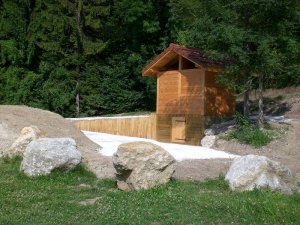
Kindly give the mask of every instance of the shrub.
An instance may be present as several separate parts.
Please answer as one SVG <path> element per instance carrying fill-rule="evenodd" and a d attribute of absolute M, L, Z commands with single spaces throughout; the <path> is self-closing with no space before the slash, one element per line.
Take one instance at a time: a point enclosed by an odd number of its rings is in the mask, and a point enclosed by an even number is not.
<path fill-rule="evenodd" d="M 272 131 L 267 129 L 262 129 L 261 130 L 257 124 L 252 124 L 244 117 L 240 114 L 237 114 L 235 117 L 237 124 L 237 129 L 236 129 L 228 134 L 227 137 L 228 140 L 233 139 L 237 139 L 240 143 L 245 144 L 249 144 L 257 148 L 264 146 L 271 142 L 274 136 Z M 270 126 L 266 125 L 266 128 Z"/>
<path fill-rule="evenodd" d="M 230 133 L 229 134 L 229 139 L 237 139 L 240 143 L 244 144 L 248 144 L 252 145 L 257 148 L 261 147 L 265 145 L 266 145 L 272 141 L 272 134 L 269 132 L 265 130 L 261 130 L 258 126 L 250 126 L 247 128 L 243 127 L 233 131 Z"/>

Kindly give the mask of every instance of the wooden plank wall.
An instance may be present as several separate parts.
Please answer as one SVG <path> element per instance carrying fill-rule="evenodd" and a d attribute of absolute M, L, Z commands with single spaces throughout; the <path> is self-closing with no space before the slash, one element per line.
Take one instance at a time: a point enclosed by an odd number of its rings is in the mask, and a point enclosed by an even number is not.
<path fill-rule="evenodd" d="M 205 75 L 204 70 L 196 69 L 191 69 L 187 70 L 181 70 L 167 71 L 159 74 L 157 81 L 157 114 L 181 114 L 200 115 L 204 115 L 204 77 Z"/>
<path fill-rule="evenodd" d="M 179 94 L 180 88 L 180 75 L 179 71 L 168 71 L 158 75 L 157 84 L 157 108 L 156 112 L 159 114 L 174 114 L 178 113 L 179 107 Z"/>
<path fill-rule="evenodd" d="M 207 116 L 229 116 L 234 114 L 235 110 L 235 101 L 234 97 L 233 92 L 226 88 L 226 86 L 219 84 L 216 82 L 217 76 L 217 72 L 210 71 L 206 71 L 205 74 L 205 113 L 203 113 Z"/>
<path fill-rule="evenodd" d="M 208 127 L 205 127 L 204 120 L 205 122 L 205 117 L 200 115 L 187 115 L 186 118 L 186 144 L 196 145 L 200 145 L 200 142 L 204 134 L 204 130 Z"/>
<path fill-rule="evenodd" d="M 171 142 L 172 140 L 172 118 L 177 117 L 184 117 L 186 121 L 185 135 L 186 139 L 184 143 L 185 144 L 195 145 L 199 145 L 200 141 L 203 136 L 205 127 L 205 117 L 200 115 L 184 115 L 180 114 L 172 115 L 157 114 L 157 123 L 156 140 L 164 142 Z"/>
<path fill-rule="evenodd" d="M 117 135 L 146 138 L 152 139 L 156 139 L 156 115 L 157 114 L 153 113 L 148 116 L 142 117 L 134 117 L 130 118 L 126 117 L 124 118 L 120 117 L 116 118 L 110 118 L 91 120 L 75 120 L 74 123 L 77 128 L 81 130 L 91 131 L 96 132 L 107 133 Z"/>
<path fill-rule="evenodd" d="M 164 142 L 171 142 L 172 126 L 172 117 L 177 115 L 171 115 L 157 114 L 157 121 L 156 119 L 157 125 L 156 136 L 156 140 Z"/>
<path fill-rule="evenodd" d="M 191 69 L 187 70 L 181 70 L 180 85 L 181 83 L 180 92 L 180 109 L 178 113 L 180 114 L 197 115 L 204 115 L 204 75 L 205 75 L 203 70 L 197 69 Z"/>

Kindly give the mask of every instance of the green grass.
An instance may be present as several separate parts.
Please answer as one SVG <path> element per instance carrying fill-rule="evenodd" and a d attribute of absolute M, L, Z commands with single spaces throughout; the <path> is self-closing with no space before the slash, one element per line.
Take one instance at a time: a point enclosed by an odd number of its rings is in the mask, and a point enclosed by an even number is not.
<path fill-rule="evenodd" d="M 237 139 L 240 143 L 244 144 L 248 144 L 253 146 L 257 148 L 259 148 L 268 144 L 272 141 L 275 135 L 274 131 L 266 129 L 261 130 L 258 126 L 254 125 L 252 125 L 245 127 L 241 127 L 235 130 L 234 130 L 227 135 L 226 135 L 225 139 L 229 140 L 232 139 Z"/>
<path fill-rule="evenodd" d="M 230 191 L 227 184 L 222 178 L 205 182 L 186 182 L 174 180 L 169 183 L 158 188 L 136 192 L 122 192 L 117 190 L 115 182 L 111 180 L 98 180 L 89 172 L 82 167 L 68 173 L 57 171 L 48 176 L 30 178 L 19 173 L 20 160 L 0 160 L 0 224 L 8 225 L 12 224 L 16 225 L 71 224 L 89 225 L 98 224 L 233 224 L 300 224 L 300 195 L 287 196 L 279 193 L 273 193 L 267 190 L 238 193 Z M 82 206 L 79 202 L 91 198 L 100 197 L 94 205 Z M 87 184 L 84 188 L 79 184 Z"/>
<path fill-rule="evenodd" d="M 259 128 L 258 124 L 254 124 L 249 121 L 242 115 L 238 113 L 235 116 L 236 123 L 237 125 L 235 129 L 224 135 L 220 137 L 226 140 L 236 139 L 236 140 L 242 144 L 246 144 L 254 146 L 255 148 L 259 148 L 268 144 L 275 138 L 279 137 L 278 136 L 284 132 L 284 129 L 272 129 L 269 124 L 265 122 L 264 129 Z"/>

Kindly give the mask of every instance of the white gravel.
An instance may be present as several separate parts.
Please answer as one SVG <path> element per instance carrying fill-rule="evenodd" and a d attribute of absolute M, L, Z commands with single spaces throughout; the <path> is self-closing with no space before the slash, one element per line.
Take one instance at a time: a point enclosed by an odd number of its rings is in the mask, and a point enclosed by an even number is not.
<path fill-rule="evenodd" d="M 203 159 L 226 158 L 233 158 L 239 156 L 216 150 L 199 146 L 184 145 L 178 144 L 168 143 L 164 143 L 149 139 L 132 137 L 114 135 L 103 133 L 94 132 L 86 131 L 82 131 L 89 139 L 103 147 L 99 152 L 106 156 L 112 156 L 114 152 L 116 152 L 119 145 L 125 143 L 136 141 L 144 141 L 151 142 L 160 146 L 166 150 L 178 161 L 189 159 Z"/>

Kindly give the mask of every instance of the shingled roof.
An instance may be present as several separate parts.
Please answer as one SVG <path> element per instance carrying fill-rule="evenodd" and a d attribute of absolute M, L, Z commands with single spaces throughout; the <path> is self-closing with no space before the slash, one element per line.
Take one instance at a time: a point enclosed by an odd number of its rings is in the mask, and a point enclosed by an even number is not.
<path fill-rule="evenodd" d="M 227 63 L 228 65 L 228 61 L 218 61 L 210 59 L 206 56 L 204 52 L 199 49 L 190 47 L 183 46 L 171 43 L 167 49 L 166 49 L 160 54 L 149 64 L 144 68 L 142 72 L 143 76 L 147 76 L 156 75 L 158 71 L 157 68 L 159 68 L 160 64 L 165 64 L 169 61 L 173 59 L 178 55 L 179 55 L 194 63 L 199 66 L 204 67 L 218 67 L 216 68 L 224 67 Z"/>

